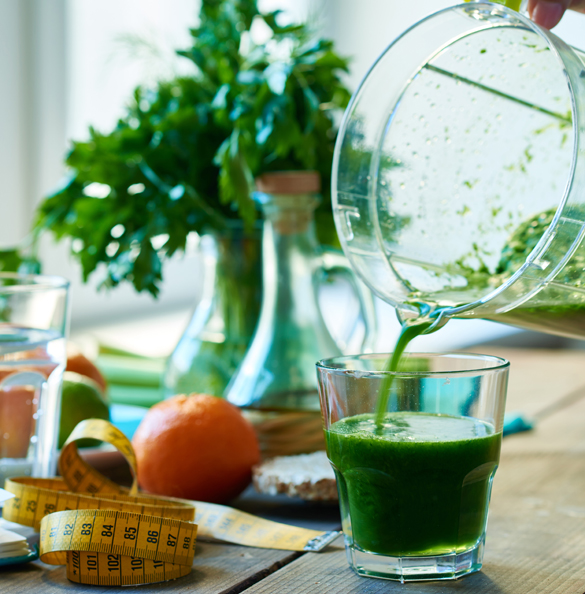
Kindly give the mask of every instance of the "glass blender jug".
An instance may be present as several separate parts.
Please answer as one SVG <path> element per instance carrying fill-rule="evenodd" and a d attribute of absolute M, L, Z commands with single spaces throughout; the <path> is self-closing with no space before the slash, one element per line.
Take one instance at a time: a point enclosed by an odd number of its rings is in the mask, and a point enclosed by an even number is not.
<path fill-rule="evenodd" d="M 372 67 L 348 106 L 337 140 L 333 173 L 334 215 L 342 246 L 357 273 L 381 298 L 395 306 L 402 320 L 426 311 L 434 319 L 433 330 L 451 317 L 479 317 L 567 336 L 585 336 L 585 129 L 585 69 L 581 54 L 522 15 L 498 4 L 474 2 L 445 9 L 419 22 L 393 42 Z"/>

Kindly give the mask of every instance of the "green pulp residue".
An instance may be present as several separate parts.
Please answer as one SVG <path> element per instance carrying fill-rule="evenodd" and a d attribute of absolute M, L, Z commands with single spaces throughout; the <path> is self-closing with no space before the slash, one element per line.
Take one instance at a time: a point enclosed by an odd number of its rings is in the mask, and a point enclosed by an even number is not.
<path fill-rule="evenodd" d="M 585 244 L 578 247 L 552 281 L 547 278 L 551 272 L 573 248 L 573 244 L 579 236 L 585 219 L 585 205 L 567 207 L 556 229 L 553 241 L 533 261 L 532 266 L 525 274 L 527 281 L 535 286 L 540 282 L 543 286 L 525 303 L 507 312 L 488 316 L 491 320 L 565 336 L 580 337 L 585 336 Z M 476 267 L 468 266 L 466 258 L 461 258 L 446 269 L 448 273 L 465 278 L 466 286 L 462 293 L 454 293 L 450 290 L 429 295 L 417 293 L 412 295 L 419 301 L 435 303 L 435 315 L 440 312 L 441 306 L 452 307 L 473 301 L 502 285 L 525 265 L 534 250 L 552 224 L 557 211 L 556 207 L 533 215 L 516 228 L 505 243 L 495 270 L 491 271 L 483 261 L 480 253 L 475 249 L 471 255 L 476 262 Z M 428 332 L 426 328 L 420 333 Z"/>
<path fill-rule="evenodd" d="M 521 0 L 493 0 L 493 2 L 499 4 L 504 5 L 509 8 L 519 12 L 521 7 Z M 470 2 L 474 0 L 465 0 L 466 2 Z"/>
<path fill-rule="evenodd" d="M 495 315 L 489 318 L 502 323 L 567 336 L 585 336 L 585 254 L 585 250 L 580 246 L 555 278 L 555 282 L 545 286 L 525 304 L 508 312 Z M 492 273 L 479 257 L 479 269 L 465 265 L 462 259 L 452 266 L 450 271 L 464 277 L 467 282 L 467 294 L 480 293 L 500 286 L 523 266 L 534 249 L 552 223 L 557 209 L 553 208 L 535 215 L 519 225 L 505 244 L 496 270 Z M 385 365 L 384 371 L 391 372 L 404 371 L 404 353 L 409 343 L 418 336 L 438 329 L 441 324 L 434 324 L 441 312 L 441 294 L 432 295 L 437 299 L 434 305 L 421 294 L 413 295 L 413 303 L 418 305 L 419 315 L 404 322 L 392 355 Z M 574 207 L 573 214 L 575 223 L 561 225 L 555 237 L 554 252 L 548 257 L 561 259 L 571 248 L 575 239 L 580 220 L 585 218 L 585 207 Z M 375 416 L 378 427 L 381 432 L 383 416 L 388 409 L 395 373 L 387 373 L 382 382 L 377 403 Z M 399 411 L 405 405 L 400 401 L 393 404 Z M 401 398 L 399 393 L 394 398 Z"/>
<path fill-rule="evenodd" d="M 556 213 L 557 209 L 553 208 L 536 215 L 524 222 L 516 229 L 503 249 L 496 273 L 505 277 L 509 277 L 521 267 L 551 224 Z M 577 287 L 585 287 L 585 250 L 580 246 L 573 255 L 556 278 L 554 282 Z M 559 260 L 570 250 L 576 238 L 577 227 L 582 223 L 560 226 L 555 237 L 555 251 L 553 256 L 557 256 Z M 585 218 L 585 207 L 574 207 L 575 212 L 572 217 L 578 221 Z"/>

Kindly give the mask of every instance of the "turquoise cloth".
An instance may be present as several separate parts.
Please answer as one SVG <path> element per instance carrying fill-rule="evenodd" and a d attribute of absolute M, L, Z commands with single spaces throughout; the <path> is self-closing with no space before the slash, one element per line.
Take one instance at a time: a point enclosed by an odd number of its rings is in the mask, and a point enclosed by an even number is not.
<path fill-rule="evenodd" d="M 509 435 L 534 429 L 534 423 L 521 413 L 516 412 L 505 413 L 504 420 L 503 436 L 505 437 Z"/>
<path fill-rule="evenodd" d="M 120 404 L 113 404 L 110 409 L 111 422 L 127 436 L 131 440 L 140 423 L 148 410 L 146 407 Z"/>

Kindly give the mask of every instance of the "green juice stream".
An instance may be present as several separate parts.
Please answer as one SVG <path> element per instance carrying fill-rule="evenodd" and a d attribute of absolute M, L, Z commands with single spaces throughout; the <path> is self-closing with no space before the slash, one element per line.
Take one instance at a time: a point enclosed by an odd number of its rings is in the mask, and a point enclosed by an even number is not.
<path fill-rule="evenodd" d="M 426 331 L 432 326 L 432 321 L 429 321 L 425 318 L 417 318 L 412 321 L 404 322 L 393 353 L 388 362 L 386 367 L 386 371 L 395 372 L 399 370 L 400 365 L 405 349 L 412 340 Z M 381 426 L 383 416 L 386 411 L 393 381 L 393 374 L 388 374 L 385 378 L 382 384 L 377 402 L 376 411 L 377 423 Z"/>

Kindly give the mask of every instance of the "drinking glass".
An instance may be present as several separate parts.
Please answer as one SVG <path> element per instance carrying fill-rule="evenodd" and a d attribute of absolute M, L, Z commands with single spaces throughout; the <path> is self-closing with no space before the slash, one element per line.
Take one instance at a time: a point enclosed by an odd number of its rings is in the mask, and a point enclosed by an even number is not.
<path fill-rule="evenodd" d="M 509 363 L 499 357 L 471 354 L 417 354 L 406 355 L 398 372 L 385 371 L 389 355 L 373 354 L 334 358 L 317 363 L 321 406 L 325 429 L 327 453 L 336 475 L 348 561 L 353 570 L 360 575 L 404 581 L 453 579 L 481 569 L 492 482 L 499 460 Z M 382 411 L 376 411 L 379 399 L 388 397 Z"/>
<path fill-rule="evenodd" d="M 9 477 L 27 475 L 46 477 L 53 475 L 56 467 L 56 450 L 60 413 L 60 404 L 62 377 L 66 362 L 65 340 L 68 317 L 68 283 L 65 279 L 49 276 L 0 273 L 0 485 Z"/>

